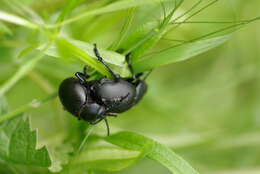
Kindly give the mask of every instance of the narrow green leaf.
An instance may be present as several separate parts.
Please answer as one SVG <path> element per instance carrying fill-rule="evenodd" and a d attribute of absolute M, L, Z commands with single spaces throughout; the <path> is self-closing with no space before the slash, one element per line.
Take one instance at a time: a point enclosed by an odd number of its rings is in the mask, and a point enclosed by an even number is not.
<path fill-rule="evenodd" d="M 172 173 L 177 174 L 198 174 L 198 172 L 191 167 L 186 161 L 172 151 L 172 150 L 165 146 L 155 141 L 148 138 L 135 133 L 129 132 L 121 132 L 108 137 L 103 138 L 107 141 L 113 144 L 126 149 L 133 150 L 143 151 L 147 152 L 145 153 L 147 157 L 156 161 L 160 163 L 169 169 Z"/>
<path fill-rule="evenodd" d="M 27 20 L 15 15 L 2 11 L 0 11 L 0 20 L 15 24 L 27 27 L 33 29 L 37 29 L 38 27 L 37 25 Z"/>
<path fill-rule="evenodd" d="M 59 55 L 64 58 L 68 60 L 75 60 L 75 58 L 79 59 L 80 60 L 89 66 L 95 69 L 100 73 L 106 76 L 111 77 L 111 75 L 107 69 L 96 59 L 95 59 L 92 57 L 86 52 L 80 48 L 76 46 L 70 42 L 63 38 L 59 38 L 56 40 L 56 44 L 58 51 Z M 92 49 L 93 51 L 93 48 Z"/>
<path fill-rule="evenodd" d="M 165 0 L 160 2 L 159 1 L 148 4 L 144 7 L 141 7 L 141 10 L 137 11 L 134 21 L 135 22 L 132 26 L 132 31 L 128 37 L 120 46 L 124 50 L 124 54 L 131 53 L 133 59 L 139 58 L 140 55 L 142 55 L 155 45 L 160 39 L 164 34 L 170 26 L 170 21 L 174 13 L 178 8 L 182 4 L 183 0 L 175 0 L 177 1 L 169 0 Z M 169 6 L 169 9 L 163 9 L 164 4 L 165 5 Z M 163 6 L 159 9 L 158 6 Z M 160 21 L 157 20 L 160 19 Z"/>
<path fill-rule="evenodd" d="M 109 47 L 113 50 L 117 50 L 119 49 L 122 42 L 128 38 L 128 34 L 131 28 L 134 18 L 136 10 L 136 8 L 132 8 L 128 10 L 128 14 L 124 22 L 124 25 L 123 25 L 119 35 L 117 39 L 115 40 L 114 41 L 112 45 Z"/>
<path fill-rule="evenodd" d="M 110 77 L 111 75 L 103 65 L 97 60 L 95 55 L 93 51 L 93 44 L 92 44 L 85 42 L 70 39 L 66 38 L 59 38 L 58 40 L 57 38 L 56 46 L 52 46 L 47 50 L 44 53 L 50 56 L 56 57 L 60 57 L 64 59 L 71 60 L 79 59 L 87 65 L 95 69 L 102 74 Z M 130 73 L 127 67 L 124 56 L 112 51 L 105 50 L 101 48 L 98 48 L 102 57 L 103 57 L 105 61 L 111 65 L 113 69 L 123 77 L 126 77 L 130 75 Z M 41 47 L 37 48 L 41 50 Z"/>
<path fill-rule="evenodd" d="M 221 36 L 208 39 L 204 40 L 194 41 L 196 42 L 188 43 L 184 44 L 177 47 L 169 48 L 159 52 L 149 54 L 133 62 L 133 66 L 136 72 L 142 72 L 148 70 L 150 70 L 157 67 L 168 64 L 181 61 L 186 60 L 200 54 L 205 52 L 222 44 L 230 38 L 230 35 L 223 35 L 225 36 Z"/>

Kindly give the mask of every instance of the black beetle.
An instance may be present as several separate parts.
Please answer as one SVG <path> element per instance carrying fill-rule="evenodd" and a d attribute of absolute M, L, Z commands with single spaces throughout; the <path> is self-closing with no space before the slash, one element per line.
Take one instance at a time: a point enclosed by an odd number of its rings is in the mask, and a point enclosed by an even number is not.
<path fill-rule="evenodd" d="M 147 90 L 147 85 L 144 80 L 148 77 L 146 76 L 142 81 L 140 77 L 144 74 L 140 73 L 136 75 L 133 73 L 133 69 L 130 62 L 130 55 L 126 56 L 129 68 L 133 75 L 133 77 L 124 79 L 114 72 L 103 59 L 100 55 L 95 43 L 94 46 L 94 52 L 97 58 L 108 70 L 112 75 L 113 79 L 102 77 L 101 79 L 88 81 L 89 76 L 87 73 L 87 69 L 85 65 L 83 72 L 79 72 L 75 73 L 76 78 L 71 77 L 66 79 L 60 84 L 59 91 L 59 97 L 61 102 L 66 110 L 78 118 L 86 121 L 93 125 L 98 123 L 104 119 L 107 126 L 107 133 L 109 136 L 109 128 L 106 116 L 117 116 L 117 114 L 124 112 L 128 110 L 133 106 L 137 104 L 143 97 Z"/>

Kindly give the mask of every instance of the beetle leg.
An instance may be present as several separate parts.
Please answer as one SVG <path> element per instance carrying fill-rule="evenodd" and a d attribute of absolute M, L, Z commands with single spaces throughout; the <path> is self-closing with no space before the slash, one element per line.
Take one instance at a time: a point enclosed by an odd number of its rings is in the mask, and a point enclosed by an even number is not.
<path fill-rule="evenodd" d="M 83 73 L 85 77 L 86 78 L 90 77 L 87 72 L 88 68 L 86 65 L 85 65 L 83 69 Z"/>
<path fill-rule="evenodd" d="M 107 129 L 107 136 L 111 135 L 110 134 L 110 129 L 107 118 L 106 117 L 104 118 Z"/>
<path fill-rule="evenodd" d="M 86 82 L 85 79 L 85 75 L 84 74 L 80 72 L 76 72 L 75 75 L 79 80 L 81 84 L 84 84 Z"/>
<path fill-rule="evenodd" d="M 126 56 L 126 61 L 129 69 L 132 75 L 132 79 L 130 81 L 132 82 L 136 80 L 140 80 L 139 79 L 143 74 L 143 72 L 135 74 L 132 64 L 131 55 L 131 53 L 128 53 Z"/>
<path fill-rule="evenodd" d="M 110 112 L 106 114 L 107 116 L 116 117 L 117 117 L 118 114 L 116 113 L 112 113 Z"/>
<path fill-rule="evenodd" d="M 87 66 L 84 66 L 83 70 L 83 74 L 82 72 L 76 72 L 75 75 L 80 81 L 81 84 L 83 84 L 87 81 L 85 79 L 89 78 L 90 77 L 87 73 Z"/>
<path fill-rule="evenodd" d="M 94 44 L 94 51 L 95 55 L 98 59 L 98 61 L 100 61 L 108 70 L 113 76 L 116 80 L 119 80 L 121 78 L 120 75 L 115 73 L 103 59 L 100 54 L 97 48 L 97 46 L 98 45 Z"/>
<path fill-rule="evenodd" d="M 99 119 L 92 122 L 90 122 L 90 124 L 95 125 L 102 121 L 105 117 L 103 117 L 99 118 Z"/>
<path fill-rule="evenodd" d="M 105 120 L 105 122 L 107 129 L 107 136 L 111 135 L 110 134 L 110 130 L 107 118 L 104 116 L 103 117 L 98 120 L 97 120 L 94 122 L 90 122 L 90 124 L 94 125 L 102 121 L 103 120 Z"/>

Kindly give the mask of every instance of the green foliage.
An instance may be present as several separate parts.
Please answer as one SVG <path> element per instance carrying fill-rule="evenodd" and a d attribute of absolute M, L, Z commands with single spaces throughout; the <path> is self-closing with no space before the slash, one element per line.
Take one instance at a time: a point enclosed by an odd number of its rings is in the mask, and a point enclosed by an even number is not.
<path fill-rule="evenodd" d="M 17 173 L 35 173 L 44 174 L 58 172 L 62 174 L 119 172 L 124 174 L 133 173 L 155 173 L 198 174 L 183 158 L 187 159 L 197 169 L 203 173 L 210 171 L 232 169 L 259 165 L 259 150 L 251 147 L 259 145 L 259 127 L 256 116 L 259 111 L 259 77 L 258 72 L 259 62 L 254 53 L 245 51 L 247 41 L 233 43 L 230 47 L 231 51 L 227 51 L 230 42 L 225 42 L 231 38 L 236 39 L 234 32 L 260 19 L 259 14 L 249 15 L 242 10 L 246 2 L 227 2 L 216 0 L 195 1 L 173 0 L 106 0 L 94 1 L 72 0 L 63 1 L 45 0 L 5 0 L 0 2 L 0 51 L 1 55 L 0 66 L 0 96 L 5 96 L 10 104 L 10 111 L 4 99 L 0 97 L 0 174 Z M 138 106 L 123 114 L 118 119 L 111 121 L 111 128 L 114 134 L 108 137 L 103 137 L 104 131 L 102 124 L 96 125 L 92 135 L 92 127 L 63 111 L 59 101 L 55 99 L 57 95 L 56 90 L 62 80 L 80 70 L 85 65 L 89 66 L 92 80 L 104 76 L 111 77 L 110 73 L 96 58 L 93 51 L 93 43 L 97 43 L 101 55 L 115 72 L 126 78 L 131 76 L 125 57 L 129 53 L 135 73 L 153 70 L 157 71 L 148 79 L 149 87 L 148 94 Z M 156 141 L 136 133 L 123 131 L 120 129 L 127 129 L 148 134 Z M 163 166 L 153 164 L 148 167 L 143 167 L 149 158 Z M 172 66 L 168 68 L 156 69 L 166 65 Z M 28 118 L 23 119 L 25 114 L 30 116 L 30 123 Z M 30 127 L 37 128 L 38 132 L 32 131 Z M 248 43 L 252 43 L 255 38 L 248 39 Z M 241 17 L 233 12 L 240 11 Z M 255 2 L 255 8 L 259 6 L 259 2 Z M 44 98 L 41 100 L 33 100 L 36 98 Z M 260 45 L 255 40 L 254 45 Z M 225 47 L 218 47 L 225 43 Z M 205 136 L 205 131 L 210 133 Z M 246 59 L 241 58 L 243 54 Z"/>
<path fill-rule="evenodd" d="M 36 145 L 37 139 L 36 131 L 31 131 L 29 121 L 28 119 L 24 120 L 22 116 L 18 115 L 15 119 L 8 120 L 0 124 L 0 159 L 8 163 L 28 165 L 32 165 L 44 167 L 47 167 L 51 165 L 51 161 L 46 147 L 43 147 L 39 149 L 36 149 Z M 6 111 L 4 101 L 1 105 L 2 108 L 0 113 L 5 113 Z"/>
<path fill-rule="evenodd" d="M 80 171 L 83 169 L 81 168 L 90 169 L 110 171 L 119 171 L 132 165 L 138 161 L 140 155 L 140 151 L 132 151 L 121 148 L 106 146 L 99 146 L 95 147 L 89 147 L 87 151 L 83 151 L 71 164 L 70 166 L 73 170 L 74 171 Z"/>
<path fill-rule="evenodd" d="M 37 25 L 32 23 L 33 22 L 27 21 L 27 20 L 15 15 L 9 13 L 3 12 L 5 11 L 0 11 L 0 20 L 1 20 L 12 23 L 23 26 L 33 29 L 36 29 L 37 27 Z"/>
<path fill-rule="evenodd" d="M 169 169 L 172 173 L 177 174 L 198 174 L 198 172 L 193 169 L 186 161 L 172 151 L 172 150 L 165 146 L 157 142 L 143 136 L 130 132 L 120 132 L 116 134 L 105 138 L 106 140 L 107 141 L 118 146 L 128 149 L 133 150 L 137 150 L 142 152 L 143 156 L 146 156 L 160 163 Z"/>
<path fill-rule="evenodd" d="M 56 40 L 56 45 L 50 48 L 45 51 L 45 54 L 55 57 L 59 57 L 68 61 L 72 61 L 76 59 L 75 58 L 80 60 L 86 64 L 87 65 L 95 69 L 102 74 L 107 76 L 110 77 L 111 75 L 104 66 L 97 61 L 94 54 L 93 49 L 93 44 L 91 44 L 84 42 L 70 39 L 60 38 Z M 105 62 L 106 61 L 113 66 L 114 66 L 115 71 L 122 75 L 122 77 L 126 77 L 131 75 L 127 68 L 127 65 L 124 59 L 124 56 L 121 55 L 111 51 L 105 50 L 98 48 L 102 57 L 104 57 Z"/>
<path fill-rule="evenodd" d="M 159 52 L 149 54 L 133 62 L 133 66 L 135 67 L 136 72 L 142 72 L 146 70 L 150 70 L 154 68 L 176 62 L 183 61 L 205 52 L 222 44 L 230 38 L 230 35 L 223 35 L 225 36 L 221 36 L 208 39 L 204 40 L 201 40 L 185 44 L 182 44 L 178 46 L 171 48 L 171 47 Z"/>

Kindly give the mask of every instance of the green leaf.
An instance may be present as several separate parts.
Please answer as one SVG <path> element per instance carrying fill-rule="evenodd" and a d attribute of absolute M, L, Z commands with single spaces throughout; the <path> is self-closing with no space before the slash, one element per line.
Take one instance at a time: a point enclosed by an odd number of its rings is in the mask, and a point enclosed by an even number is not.
<path fill-rule="evenodd" d="M 0 20 L 15 24 L 27 27 L 33 29 L 37 29 L 38 27 L 37 25 L 27 20 L 15 15 L 2 11 L 0 11 Z"/>
<path fill-rule="evenodd" d="M 56 40 L 56 44 L 59 55 L 63 58 L 69 60 L 75 60 L 75 58 L 79 59 L 80 60 L 89 66 L 95 69 L 100 73 L 107 76 L 111 77 L 111 75 L 103 65 L 99 63 L 97 59 L 94 59 L 82 49 L 76 46 L 70 42 L 63 38 L 59 38 Z"/>
<path fill-rule="evenodd" d="M 53 46 L 48 49 L 44 53 L 50 56 L 57 57 L 62 57 L 63 59 L 72 60 L 78 59 L 85 63 L 87 65 L 95 69 L 102 74 L 107 76 L 111 76 L 111 75 L 107 70 L 104 65 L 103 65 L 97 60 L 95 55 L 93 51 L 93 44 L 92 44 L 85 42 L 70 39 L 66 38 L 58 38 L 56 42 L 56 46 Z M 123 77 L 126 77 L 130 75 L 127 65 L 125 61 L 125 57 L 115 52 L 110 51 L 102 49 L 103 48 L 98 48 L 102 57 L 103 57 L 105 61 L 111 65 L 113 69 Z M 41 46 L 40 48 L 37 49 L 41 49 Z"/>
<path fill-rule="evenodd" d="M 129 132 L 121 132 L 108 137 L 103 138 L 107 141 L 113 144 L 126 149 L 132 150 L 143 151 L 146 155 L 147 157 L 156 161 L 160 163 L 169 169 L 172 173 L 177 174 L 198 174 L 198 172 L 194 169 L 183 159 L 172 151 L 172 150 L 165 146 L 155 141 L 148 138 L 135 133 Z"/>
<path fill-rule="evenodd" d="M 32 165 L 44 167 L 47 167 L 51 165 L 51 161 L 46 147 L 43 147 L 39 149 L 36 149 L 37 136 L 36 131 L 31 131 L 29 121 L 27 118 L 25 121 L 21 115 L 20 116 L 10 120 L 8 120 L 0 124 L 0 159 L 9 163 L 17 164 Z M 3 97 L 0 97 L 0 113 L 5 115 L 8 111 L 8 107 Z"/>
<path fill-rule="evenodd" d="M 130 8 L 141 6 L 151 3 L 158 2 L 160 2 L 160 0 L 126 0 L 122 0 L 110 4 L 104 7 L 103 7 L 96 9 L 88 11 L 77 16 L 76 16 L 64 21 L 64 22 L 55 25 L 49 26 L 52 27 L 58 27 L 62 25 L 69 24 L 69 23 L 77 21 L 81 19 L 89 16 L 100 15 L 106 13 L 108 13 L 123 10 Z"/>
<path fill-rule="evenodd" d="M 74 173 L 76 173 L 75 170 L 80 169 L 78 170 L 82 170 L 82 168 L 88 169 L 92 169 L 110 171 L 118 171 L 130 166 L 131 165 L 135 163 L 139 158 L 142 152 L 138 151 L 128 150 L 121 148 L 117 147 L 105 146 L 96 146 L 98 147 L 93 147 L 87 148 L 87 150 L 82 152 L 75 160 L 71 163 L 70 168 L 74 170 Z"/>
<path fill-rule="evenodd" d="M 169 48 L 159 52 L 149 54 L 135 61 L 133 61 L 133 66 L 136 72 L 141 72 L 155 68 L 160 66 L 165 65 L 176 62 L 183 61 L 205 52 L 218 46 L 222 44 L 227 41 L 230 37 L 230 35 L 223 35 L 225 36 L 221 36 L 208 39 L 204 40 L 194 41 L 196 42 L 188 43 L 184 44 L 177 47 Z"/>

